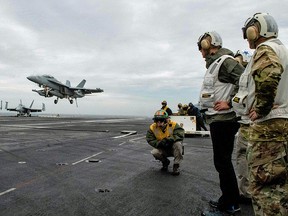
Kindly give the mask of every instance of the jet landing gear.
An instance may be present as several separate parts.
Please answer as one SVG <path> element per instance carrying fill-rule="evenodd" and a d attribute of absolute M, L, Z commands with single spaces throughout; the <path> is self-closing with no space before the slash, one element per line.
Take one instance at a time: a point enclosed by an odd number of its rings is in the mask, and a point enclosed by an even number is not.
<path fill-rule="evenodd" d="M 57 104 L 59 99 L 60 98 L 58 98 L 54 100 L 54 104 Z M 71 105 L 72 104 L 74 103 L 73 99 L 68 99 Z"/>

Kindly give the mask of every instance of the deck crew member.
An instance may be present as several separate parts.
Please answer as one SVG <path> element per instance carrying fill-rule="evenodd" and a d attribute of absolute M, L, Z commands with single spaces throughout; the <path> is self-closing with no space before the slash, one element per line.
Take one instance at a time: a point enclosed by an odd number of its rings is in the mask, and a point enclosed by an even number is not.
<path fill-rule="evenodd" d="M 162 162 L 162 166 L 161 171 L 167 171 L 170 163 L 169 157 L 174 157 L 173 171 L 172 175 L 180 175 L 180 164 L 183 159 L 182 151 L 184 135 L 185 133 L 183 128 L 179 126 L 179 124 L 170 120 L 167 112 L 163 110 L 158 110 L 155 114 L 153 119 L 154 123 L 150 125 L 149 129 L 146 135 L 146 139 L 149 145 L 153 146 L 152 154 L 156 160 L 160 160 Z"/>

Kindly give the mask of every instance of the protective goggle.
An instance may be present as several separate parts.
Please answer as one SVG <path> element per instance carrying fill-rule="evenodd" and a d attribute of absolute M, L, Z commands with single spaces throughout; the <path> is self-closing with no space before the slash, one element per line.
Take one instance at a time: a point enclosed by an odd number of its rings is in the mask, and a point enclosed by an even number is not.
<path fill-rule="evenodd" d="M 209 35 L 205 33 L 206 34 L 201 35 L 199 38 L 197 43 L 199 51 L 202 49 L 201 43 L 202 39 L 203 39 L 208 36 L 209 36 Z"/>
<path fill-rule="evenodd" d="M 244 25 L 244 27 L 242 27 L 243 39 L 247 39 L 247 35 L 246 32 L 248 28 L 249 27 L 254 25 L 256 20 L 255 19 L 250 17 L 250 18 L 247 19 Z"/>
<path fill-rule="evenodd" d="M 161 123 L 166 121 L 166 119 L 162 118 L 154 118 L 154 122 L 161 122 Z"/>

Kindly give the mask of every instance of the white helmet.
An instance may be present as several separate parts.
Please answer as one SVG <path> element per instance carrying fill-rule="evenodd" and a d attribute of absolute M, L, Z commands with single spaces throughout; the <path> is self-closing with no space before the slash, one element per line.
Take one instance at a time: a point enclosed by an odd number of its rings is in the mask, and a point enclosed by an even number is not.
<path fill-rule="evenodd" d="M 259 31 L 260 36 L 267 38 L 274 36 L 274 37 L 278 37 L 278 26 L 276 22 L 272 16 L 267 13 L 255 13 L 251 19 L 251 17 L 247 19 L 242 29 L 243 33 L 243 38 L 246 39 L 247 37 L 247 29 L 251 26 L 257 21 L 259 22 L 260 26 L 260 33 Z"/>
<path fill-rule="evenodd" d="M 249 51 L 245 50 L 238 50 L 235 55 L 234 57 L 236 57 L 240 55 L 242 56 L 243 60 L 243 62 L 248 63 L 250 60 L 252 56 L 252 55 Z"/>
<path fill-rule="evenodd" d="M 206 32 L 202 35 L 199 37 L 197 45 L 198 45 L 199 50 L 201 50 L 201 48 L 208 49 L 210 48 L 210 45 L 217 46 L 223 47 L 222 46 L 222 39 L 220 35 L 215 31 L 210 31 L 212 32 Z M 211 39 L 211 43 L 204 39 L 208 36 L 210 36 L 212 40 Z M 204 43 L 202 42 L 203 40 L 204 42 Z M 208 44 L 205 43 L 208 42 Z M 204 48 L 203 46 L 204 44 Z"/>

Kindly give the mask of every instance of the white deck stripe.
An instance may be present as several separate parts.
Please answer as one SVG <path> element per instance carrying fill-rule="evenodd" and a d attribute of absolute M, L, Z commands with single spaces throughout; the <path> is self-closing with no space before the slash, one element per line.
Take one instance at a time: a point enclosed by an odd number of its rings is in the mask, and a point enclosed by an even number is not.
<path fill-rule="evenodd" d="M 103 153 L 104 152 L 101 152 L 97 153 L 91 156 L 85 158 L 76 162 L 72 163 L 72 165 L 75 165 L 88 159 L 95 156 Z"/>
<path fill-rule="evenodd" d="M 0 197 L 1 196 L 12 191 L 16 190 L 16 188 L 11 188 L 5 191 L 0 193 Z"/>

